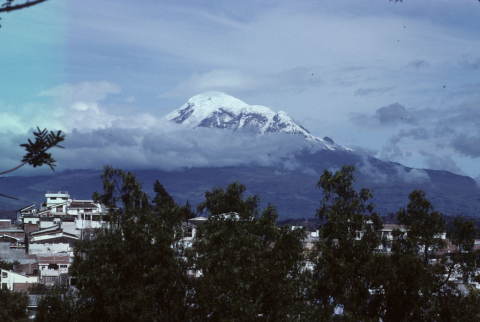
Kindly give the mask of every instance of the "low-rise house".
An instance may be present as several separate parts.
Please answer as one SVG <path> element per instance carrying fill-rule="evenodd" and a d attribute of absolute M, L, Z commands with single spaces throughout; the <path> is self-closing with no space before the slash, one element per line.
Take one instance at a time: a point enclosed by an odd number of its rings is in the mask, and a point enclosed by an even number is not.
<path fill-rule="evenodd" d="M 0 219 L 0 229 L 9 229 L 11 226 L 11 220 L 9 219 Z"/>
<path fill-rule="evenodd" d="M 16 259 L 15 261 L 19 263 L 20 264 L 15 264 L 12 271 L 18 274 L 30 276 L 34 275 L 37 276 L 39 271 L 38 266 L 37 259 L 36 259 L 33 254 L 33 258 Z M 32 254 L 27 256 L 32 257 Z"/>
<path fill-rule="evenodd" d="M 20 227 L 22 223 L 21 219 L 25 216 L 30 215 L 34 215 L 37 211 L 36 207 L 35 209 L 35 204 L 32 204 L 30 205 L 20 209 L 16 210 L 16 224 Z"/>
<path fill-rule="evenodd" d="M 30 233 L 31 232 L 37 231 L 41 228 L 39 228 L 40 218 L 38 215 L 26 215 L 20 218 L 20 222 L 26 234 Z"/>
<path fill-rule="evenodd" d="M 39 231 L 30 233 L 28 240 L 28 254 L 51 253 L 60 253 L 62 252 L 71 254 L 73 257 L 73 243 L 80 239 L 75 235 L 67 233 L 57 226 L 46 229 L 40 230 Z"/>
<path fill-rule="evenodd" d="M 38 276 L 28 276 L 20 274 L 15 273 L 15 272 L 3 269 L 0 269 L 1 273 L 0 274 L 0 284 L 2 288 L 6 288 L 12 291 L 27 291 L 29 286 L 34 283 L 38 283 Z"/>
<path fill-rule="evenodd" d="M 58 284 L 65 285 L 69 284 L 68 272 L 73 260 L 67 253 L 54 253 L 52 254 L 38 254 L 37 259 L 39 270 L 39 282 L 43 284 L 50 285 Z"/>
<path fill-rule="evenodd" d="M 0 220 L 1 227 L 0 228 L 0 242 L 4 242 L 9 243 L 11 248 L 25 248 L 25 232 L 21 229 L 15 226 L 11 226 L 11 222 L 9 218 L 8 220 Z"/>

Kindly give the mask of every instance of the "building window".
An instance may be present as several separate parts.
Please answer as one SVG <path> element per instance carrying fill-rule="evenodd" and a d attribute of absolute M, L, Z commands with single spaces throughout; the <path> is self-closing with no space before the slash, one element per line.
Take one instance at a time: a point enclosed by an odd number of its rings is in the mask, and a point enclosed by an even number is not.
<path fill-rule="evenodd" d="M 60 265 L 60 268 L 66 268 L 69 266 L 65 265 Z"/>
<path fill-rule="evenodd" d="M 2 272 L 2 278 L 8 278 L 8 273 L 4 272 Z"/>
<path fill-rule="evenodd" d="M 49 198 L 52 200 L 56 200 L 58 198 L 54 197 Z"/>
<path fill-rule="evenodd" d="M 186 231 L 185 237 L 193 237 L 193 229 L 191 228 L 187 228 Z"/>
<path fill-rule="evenodd" d="M 63 211 L 63 207 L 62 206 L 58 206 L 57 208 L 56 206 L 56 212 L 62 212 Z"/>
<path fill-rule="evenodd" d="M 85 209 L 84 212 L 87 213 L 91 213 L 94 211 L 91 209 Z"/>

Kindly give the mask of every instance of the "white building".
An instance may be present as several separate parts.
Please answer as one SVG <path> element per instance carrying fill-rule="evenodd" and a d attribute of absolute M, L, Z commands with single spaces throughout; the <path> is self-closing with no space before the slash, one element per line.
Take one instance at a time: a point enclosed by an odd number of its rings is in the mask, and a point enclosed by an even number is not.
<path fill-rule="evenodd" d="M 15 273 L 4 269 L 0 269 L 1 273 L 0 274 L 0 284 L 2 288 L 6 288 L 12 291 L 18 289 L 21 285 L 22 290 L 25 290 L 25 284 L 29 284 L 38 283 L 38 276 L 27 276 Z"/>

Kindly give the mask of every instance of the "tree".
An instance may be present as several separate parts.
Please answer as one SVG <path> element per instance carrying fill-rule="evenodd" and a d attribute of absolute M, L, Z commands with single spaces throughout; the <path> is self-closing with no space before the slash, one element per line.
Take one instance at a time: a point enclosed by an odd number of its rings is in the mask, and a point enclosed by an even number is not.
<path fill-rule="evenodd" d="M 75 248 L 74 262 L 71 269 L 72 276 L 77 277 L 79 316 L 82 321 L 94 319 L 104 321 L 171 321 L 184 320 L 188 310 L 185 301 L 187 289 L 186 264 L 178 255 L 172 246 L 178 241 L 181 235 L 178 229 L 181 223 L 183 214 L 180 207 L 172 202 L 163 203 L 161 193 L 156 195 L 154 204 L 143 191 L 134 174 L 106 166 L 101 177 L 103 181 L 103 194 L 95 193 L 93 197 L 95 201 L 103 203 L 109 210 L 109 228 L 98 233 L 95 241 L 84 240 L 78 243 Z"/>
<path fill-rule="evenodd" d="M 46 294 L 39 300 L 35 318 L 35 322 L 42 322 L 46 321 L 51 322 L 61 322 L 65 321 L 74 322 L 78 320 L 78 310 L 76 307 L 76 297 L 75 293 L 61 289 L 57 287 L 47 289 Z"/>
<path fill-rule="evenodd" d="M 397 215 L 398 223 L 405 226 L 405 232 L 396 229 L 393 234 L 392 253 L 385 262 L 387 266 L 383 286 L 384 292 L 385 310 L 381 319 L 391 321 L 462 320 L 478 320 L 478 310 L 466 310 L 467 307 L 478 301 L 478 295 L 473 294 L 466 296 L 459 290 L 454 278 L 472 276 L 475 271 L 475 252 L 473 252 L 473 239 L 475 232 L 473 223 L 464 221 L 460 219 L 455 220 L 449 235 L 453 242 L 458 245 L 456 251 L 452 253 L 442 254 L 437 253 L 446 245 L 441 236 L 445 231 L 446 225 L 439 212 L 434 211 L 433 205 L 426 199 L 424 191 L 414 190 L 409 196 L 410 201 L 406 208 L 401 208 Z"/>
<path fill-rule="evenodd" d="M 13 270 L 14 265 L 18 265 L 21 263 L 17 260 L 15 260 L 12 262 L 7 261 L 3 260 L 0 257 L 0 268 L 7 270 Z"/>
<path fill-rule="evenodd" d="M 47 153 L 52 147 L 64 148 L 59 144 L 64 140 L 65 136 L 59 131 L 56 133 L 52 131 L 48 132 L 47 129 L 40 130 L 37 126 L 37 132 L 33 132 L 35 139 L 35 141 L 28 139 L 28 143 L 19 145 L 25 148 L 26 152 L 22 159 L 21 163 L 17 166 L 11 169 L 1 172 L 0 171 L 0 176 L 17 170 L 27 164 L 31 165 L 35 168 L 46 164 L 54 171 L 55 164 L 56 160 L 52 158 L 51 153 Z M 18 199 L 18 198 L 5 195 L 0 193 L 0 196 L 12 199 Z"/>
<path fill-rule="evenodd" d="M 320 239 L 315 246 L 315 251 L 312 258 L 314 265 L 312 287 L 310 291 L 310 300 L 313 305 L 314 318 L 329 321 L 333 319 L 335 310 L 342 312 L 343 319 L 350 320 L 360 320 L 377 319 L 382 307 L 376 292 L 381 290 L 382 283 L 380 276 L 382 255 L 375 253 L 381 242 L 379 232 L 382 227 L 381 219 L 374 211 L 374 204 L 367 202 L 373 196 L 371 191 L 364 188 L 358 194 L 353 187 L 355 167 L 351 166 L 343 166 L 341 170 L 334 173 L 325 170 L 317 184 L 318 188 L 322 189 L 324 196 L 320 203 L 320 207 L 316 215 L 327 223 L 319 229 Z"/>
<path fill-rule="evenodd" d="M 414 190 L 409 196 L 410 201 L 406 209 L 402 208 L 397 214 L 397 219 L 400 225 L 404 225 L 408 232 L 405 239 L 405 246 L 410 248 L 417 253 L 423 253 L 422 258 L 425 266 L 427 266 L 438 250 L 444 247 L 445 243 L 441 236 L 445 231 L 446 227 L 446 223 L 439 212 L 435 211 L 431 203 L 425 197 L 425 192 L 418 190 Z"/>
<path fill-rule="evenodd" d="M 0 288 L 0 321 L 5 322 L 19 322 L 28 321 L 28 317 L 27 313 L 26 308 L 28 304 L 28 297 L 25 293 L 21 292 L 14 292 L 9 290 L 5 288 Z"/>
<path fill-rule="evenodd" d="M 199 230 L 195 241 L 188 257 L 192 267 L 202 272 L 202 276 L 194 282 L 192 304 L 195 309 L 191 320 L 240 321 L 264 320 L 269 321 L 289 321 L 297 318 L 306 307 L 304 272 L 304 258 L 302 240 L 305 235 L 304 230 L 291 230 L 289 226 L 278 228 L 276 224 L 277 215 L 276 208 L 270 204 L 260 215 L 258 207 L 260 200 L 259 196 L 242 197 L 246 187 L 235 181 L 225 189 L 219 187 L 205 193 L 206 200 L 198 206 L 198 212 L 209 214 L 209 219 Z"/>

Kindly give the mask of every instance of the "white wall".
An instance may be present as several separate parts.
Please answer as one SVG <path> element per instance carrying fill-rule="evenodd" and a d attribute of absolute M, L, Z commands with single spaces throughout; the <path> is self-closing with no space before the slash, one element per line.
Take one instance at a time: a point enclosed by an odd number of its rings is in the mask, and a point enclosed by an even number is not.
<path fill-rule="evenodd" d="M 56 253 L 65 252 L 72 253 L 73 251 L 73 247 L 70 247 L 68 243 L 48 244 L 50 243 L 41 243 L 37 244 L 29 244 L 28 254 L 51 253 Z"/>
<path fill-rule="evenodd" d="M 33 277 L 21 275 L 7 270 L 1 269 L 0 278 L 0 287 L 1 287 L 5 284 L 7 285 L 8 290 L 13 290 L 13 284 L 16 283 L 38 283 L 38 278 L 37 276 Z"/>

